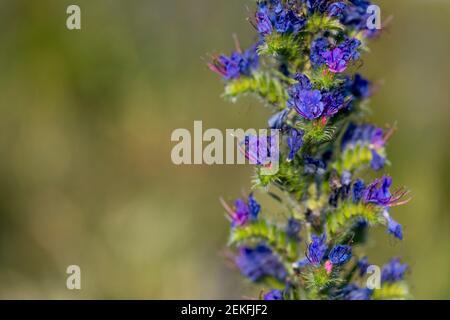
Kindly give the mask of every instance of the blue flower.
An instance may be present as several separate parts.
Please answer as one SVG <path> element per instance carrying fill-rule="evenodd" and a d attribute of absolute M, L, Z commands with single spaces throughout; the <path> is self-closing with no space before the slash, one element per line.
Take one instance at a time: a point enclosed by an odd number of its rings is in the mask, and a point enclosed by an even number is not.
<path fill-rule="evenodd" d="M 308 9 L 310 13 L 317 12 L 323 13 L 326 11 L 328 4 L 329 1 L 327 0 L 306 0 L 307 6 Z"/>
<path fill-rule="evenodd" d="M 353 28 L 359 31 L 360 30 L 367 29 L 367 19 L 370 17 L 367 13 L 367 8 L 371 3 L 367 0 L 350 0 L 350 4 L 342 11 L 338 17 L 343 25 Z"/>
<path fill-rule="evenodd" d="M 282 130 L 285 125 L 285 120 L 287 117 L 289 113 L 290 109 L 287 108 L 275 114 L 269 119 L 268 124 L 271 129 L 278 129 Z"/>
<path fill-rule="evenodd" d="M 366 256 L 358 261 L 357 264 L 359 270 L 359 274 L 361 277 L 365 275 L 367 272 L 367 268 L 368 270 L 369 264 L 368 257 Z"/>
<path fill-rule="evenodd" d="M 389 133 L 385 135 L 382 129 L 375 127 L 371 125 L 360 125 L 350 124 L 345 133 L 343 137 L 342 144 L 342 150 L 349 148 L 353 148 L 358 145 L 364 145 L 370 148 L 372 156 L 370 163 L 371 167 L 376 171 L 380 170 L 384 168 L 386 162 L 386 158 L 382 156 L 384 147 L 389 136 Z"/>
<path fill-rule="evenodd" d="M 325 173 L 327 165 L 326 164 L 323 160 L 319 159 L 315 159 L 309 156 L 305 155 L 304 158 L 304 170 L 305 174 L 310 175 L 316 175 L 321 176 Z"/>
<path fill-rule="evenodd" d="M 392 283 L 400 281 L 404 279 L 405 274 L 408 269 L 408 265 L 406 264 L 401 264 L 399 258 L 393 258 L 390 262 L 383 266 L 382 271 L 381 280 L 384 284 L 384 282 Z"/>
<path fill-rule="evenodd" d="M 394 236 L 400 240 L 403 240 L 403 231 L 402 226 L 391 217 L 388 209 L 386 209 L 383 214 L 385 218 L 387 223 L 387 227 L 388 233 Z"/>
<path fill-rule="evenodd" d="M 255 282 L 260 280 L 265 277 L 272 277 L 282 281 L 286 280 L 287 272 L 280 260 L 277 256 L 273 254 L 270 248 L 260 243 L 256 248 L 242 247 L 240 250 L 238 255 L 235 260 L 237 266 L 243 275 Z"/>
<path fill-rule="evenodd" d="M 303 146 L 303 142 L 304 132 L 295 128 L 290 128 L 289 133 L 287 139 L 287 143 L 290 150 L 288 157 L 288 161 L 292 161 L 294 158 L 296 154 L 301 148 Z"/>
<path fill-rule="evenodd" d="M 261 210 L 261 206 L 256 200 L 253 195 L 253 193 L 251 193 L 248 198 L 248 206 L 250 218 L 253 220 L 257 220 L 259 214 Z"/>
<path fill-rule="evenodd" d="M 350 89 L 352 93 L 355 97 L 364 99 L 369 97 L 371 94 L 370 82 L 359 74 L 356 74 L 351 84 L 351 88 Z"/>
<path fill-rule="evenodd" d="M 332 3 L 328 8 L 328 13 L 331 17 L 335 17 L 339 19 L 342 19 L 347 8 L 347 5 L 343 2 L 334 2 L 336 3 Z"/>
<path fill-rule="evenodd" d="M 337 90 L 333 91 L 322 93 L 322 100 L 324 104 L 324 110 L 325 108 L 324 115 L 328 118 L 330 118 L 337 114 L 340 110 L 346 107 L 345 98 L 344 92 L 341 90 Z"/>
<path fill-rule="evenodd" d="M 315 67 L 321 66 L 321 65 L 325 64 L 325 60 L 324 55 L 327 50 L 328 50 L 329 44 L 328 40 L 325 38 L 321 37 L 314 40 L 311 45 L 310 58 L 311 64 Z"/>
<path fill-rule="evenodd" d="M 358 39 L 354 38 L 344 40 L 339 46 L 332 49 L 322 52 L 322 56 L 330 71 L 334 73 L 341 73 L 345 71 L 350 61 L 359 59 L 360 55 L 358 49 L 362 43 Z"/>
<path fill-rule="evenodd" d="M 258 10 L 256 14 L 256 27 L 259 33 L 264 36 L 270 35 L 273 32 L 273 28 L 272 23 L 270 19 L 270 11 L 266 3 L 262 1 L 259 5 Z"/>
<path fill-rule="evenodd" d="M 239 79 L 242 75 L 247 76 L 251 76 L 253 70 L 257 69 L 259 64 L 259 58 L 256 51 L 256 46 L 252 46 L 252 47 L 242 53 L 238 52 L 233 52 L 229 57 L 225 55 L 221 55 L 217 58 L 214 58 L 212 62 L 208 64 L 208 67 L 214 72 L 222 76 L 226 80 Z"/>
<path fill-rule="evenodd" d="M 301 84 L 295 84 L 290 88 L 289 92 L 290 100 L 288 101 L 288 105 L 293 108 L 303 117 L 308 120 L 313 120 L 320 117 L 323 113 L 324 109 L 324 103 L 321 101 L 322 97 L 320 90 L 303 90 Z"/>
<path fill-rule="evenodd" d="M 259 212 L 261 211 L 261 207 L 252 194 L 250 194 L 248 198 L 247 202 L 242 199 L 237 199 L 234 203 L 234 209 L 230 208 L 226 202 L 221 199 L 222 204 L 227 212 L 232 223 L 232 227 L 241 226 L 246 225 L 248 221 L 254 221 L 258 219 Z"/>
<path fill-rule="evenodd" d="M 352 284 L 345 286 L 342 290 L 342 294 L 344 299 L 347 300 L 370 300 L 373 291 L 367 288 L 361 288 L 354 284 Z"/>
<path fill-rule="evenodd" d="M 379 155 L 379 153 L 375 150 L 372 149 L 371 152 L 372 153 L 371 166 L 375 171 L 378 171 L 384 168 L 386 160 L 386 159 Z"/>
<path fill-rule="evenodd" d="M 365 188 L 365 184 L 363 180 L 359 179 L 355 181 L 355 182 L 353 185 L 352 194 L 352 198 L 354 203 L 359 203 L 363 197 L 364 192 Z"/>
<path fill-rule="evenodd" d="M 244 154 L 251 164 L 262 166 L 270 165 L 272 160 L 279 160 L 277 159 L 272 159 L 272 156 L 277 154 L 279 147 L 277 138 L 275 132 L 267 136 L 263 136 L 247 135 L 241 143 L 240 141 L 240 149 Z"/>
<path fill-rule="evenodd" d="M 323 258 L 327 250 L 326 238 L 326 234 L 325 233 L 320 236 L 312 235 L 312 241 L 309 245 L 307 251 L 307 258 L 308 260 L 312 265 L 316 266 L 320 265 Z"/>
<path fill-rule="evenodd" d="M 263 298 L 265 299 L 263 300 L 284 300 L 283 297 L 283 292 L 280 290 L 274 289 L 265 294 Z"/>
<path fill-rule="evenodd" d="M 352 255 L 352 251 L 350 246 L 342 245 L 338 245 L 333 248 L 329 254 L 329 259 L 333 265 L 340 266 L 345 264 L 351 259 Z"/>
<path fill-rule="evenodd" d="M 286 233 L 288 237 L 294 240 L 299 241 L 300 241 L 300 236 L 299 234 L 301 230 L 301 226 L 302 226 L 300 221 L 292 217 L 288 219 L 288 222 L 286 228 Z"/>

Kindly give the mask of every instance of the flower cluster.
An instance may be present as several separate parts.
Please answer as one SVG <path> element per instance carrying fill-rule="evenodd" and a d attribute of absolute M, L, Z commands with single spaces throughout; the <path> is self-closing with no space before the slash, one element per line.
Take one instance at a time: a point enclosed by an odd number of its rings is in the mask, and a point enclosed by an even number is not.
<path fill-rule="evenodd" d="M 233 261 L 241 273 L 252 282 L 263 287 L 261 298 L 268 300 L 303 299 L 404 299 L 410 296 L 404 277 L 409 268 L 396 257 L 382 268 L 380 289 L 369 289 L 365 283 L 370 265 L 368 258 L 360 256 L 370 228 L 380 226 L 387 229 L 387 236 L 402 241 L 405 229 L 392 217 L 393 208 L 409 202 L 407 189 L 393 187 L 393 178 L 385 174 L 373 180 L 362 179 L 368 171 L 377 172 L 385 170 L 390 164 L 385 150 L 394 132 L 392 127 L 381 128 L 371 124 L 365 118 L 368 102 L 374 91 L 371 82 L 355 71 L 359 66 L 369 40 L 380 31 L 367 29 L 371 3 L 367 0 L 330 1 L 326 0 L 256 0 L 255 14 L 248 18 L 257 33 L 255 44 L 245 51 L 238 49 L 229 56 L 220 55 L 213 58 L 208 67 L 223 78 L 226 98 L 234 100 L 242 95 L 251 94 L 261 99 L 274 113 L 268 121 L 268 128 L 279 130 L 281 138 L 248 136 L 239 144 L 240 151 L 255 165 L 254 190 L 267 194 L 281 206 L 276 216 L 263 210 L 254 193 L 234 201 L 232 206 L 221 200 L 231 224 L 229 245 L 235 253 Z M 262 169 L 275 154 L 279 154 L 279 170 L 273 175 L 265 175 Z"/>

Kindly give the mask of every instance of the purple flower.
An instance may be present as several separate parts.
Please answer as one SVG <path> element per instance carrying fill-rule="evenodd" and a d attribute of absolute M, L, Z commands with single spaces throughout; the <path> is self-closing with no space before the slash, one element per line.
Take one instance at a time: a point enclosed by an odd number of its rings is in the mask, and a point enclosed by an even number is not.
<path fill-rule="evenodd" d="M 401 264 L 399 258 L 393 258 L 390 262 L 383 266 L 382 271 L 381 280 L 384 284 L 384 282 L 392 283 L 403 280 L 405 274 L 408 269 L 408 265 L 406 264 Z"/>
<path fill-rule="evenodd" d="M 252 194 L 250 194 L 248 198 L 247 202 L 242 199 L 237 199 L 234 203 L 234 209 L 230 208 L 226 202 L 221 198 L 221 202 L 223 206 L 227 212 L 230 219 L 232 223 L 232 227 L 241 226 L 246 225 L 248 221 L 253 221 L 257 220 L 260 210 L 261 212 L 261 207 Z"/>
<path fill-rule="evenodd" d="M 307 251 L 307 258 L 310 263 L 315 266 L 316 266 L 320 265 L 323 258 L 325 254 L 327 249 L 326 239 L 326 235 L 324 232 L 324 234 L 319 237 L 320 236 L 313 235 L 312 237 L 312 241 L 309 245 Z"/>
<path fill-rule="evenodd" d="M 263 300 L 284 300 L 283 297 L 283 292 L 280 290 L 274 289 L 265 294 L 263 298 L 265 299 Z"/>
<path fill-rule="evenodd" d="M 351 259 L 352 255 L 352 251 L 350 246 L 342 245 L 336 245 L 331 251 L 329 255 L 329 259 L 333 265 L 340 266 L 345 264 Z"/>
<path fill-rule="evenodd" d="M 324 104 L 321 100 L 323 96 L 319 90 L 303 90 L 301 84 L 294 84 L 289 91 L 290 100 L 288 101 L 288 105 L 293 108 L 303 117 L 308 120 L 313 120 L 320 117 L 323 113 L 324 109 Z"/>
<path fill-rule="evenodd" d="M 290 128 L 288 137 L 287 138 L 287 143 L 289 147 L 290 151 L 288 157 L 288 161 L 292 161 L 294 158 L 296 154 L 301 148 L 303 145 L 303 143 L 304 131 L 293 128 Z"/>
<path fill-rule="evenodd" d="M 361 43 L 358 39 L 352 38 L 343 41 L 340 45 L 333 49 L 328 50 L 322 53 L 322 57 L 324 58 L 327 65 L 330 71 L 334 73 L 341 73 L 345 71 L 350 61 L 359 59 L 360 53 L 359 55 L 358 49 Z"/>
<path fill-rule="evenodd" d="M 214 72 L 222 76 L 226 80 L 239 79 L 242 75 L 247 76 L 251 76 L 252 71 L 258 68 L 259 62 L 259 58 L 256 51 L 256 46 L 253 46 L 247 50 L 243 53 L 237 52 L 233 52 L 229 57 L 225 55 L 221 55 L 217 58 L 214 58 L 212 62 L 208 64 L 208 67 Z"/>
<path fill-rule="evenodd" d="M 364 203 L 368 204 L 369 203 L 384 207 L 389 207 L 401 205 L 406 203 L 410 200 L 400 201 L 404 196 L 408 194 L 408 192 L 400 189 L 393 194 L 391 194 L 390 189 L 392 182 L 392 177 L 383 176 L 381 179 L 377 179 L 373 182 L 365 189 L 363 199 L 364 197 Z"/>
<path fill-rule="evenodd" d="M 248 222 L 249 218 L 249 210 L 247 205 L 244 200 L 240 199 L 237 199 L 234 204 L 235 209 L 234 211 L 233 222 L 235 225 L 242 226 Z"/>
<path fill-rule="evenodd" d="M 272 250 L 268 247 L 260 243 L 256 248 L 242 247 L 239 252 L 239 255 L 236 257 L 235 262 L 242 274 L 254 282 L 258 281 L 267 276 L 275 278 L 281 281 L 285 280 L 287 276 L 287 273 L 283 265 L 278 257 L 272 253 Z"/>
<path fill-rule="evenodd" d="M 330 71 L 334 73 L 340 73 L 346 70 L 348 64 L 348 60 L 345 59 L 345 54 L 343 50 L 339 48 L 334 48 L 334 49 L 326 51 L 322 54 L 322 55 L 325 60 L 325 62 L 329 68 Z"/>

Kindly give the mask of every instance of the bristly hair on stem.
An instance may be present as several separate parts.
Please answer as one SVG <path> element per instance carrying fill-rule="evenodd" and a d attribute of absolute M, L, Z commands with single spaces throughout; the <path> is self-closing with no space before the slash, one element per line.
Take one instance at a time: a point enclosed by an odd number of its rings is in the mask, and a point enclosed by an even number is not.
<path fill-rule="evenodd" d="M 260 299 L 272 300 L 303 299 L 359 300 L 380 299 L 407 299 L 411 297 L 405 278 L 408 267 L 397 258 L 392 259 L 382 269 L 380 289 L 367 288 L 365 277 L 369 266 L 368 257 L 360 254 L 372 228 L 385 227 L 388 237 L 403 240 L 403 226 L 393 218 L 393 208 L 410 202 L 409 191 L 404 188 L 391 189 L 393 178 L 385 174 L 371 182 L 362 179 L 368 171 L 383 172 L 390 164 L 387 155 L 387 146 L 397 126 L 382 128 L 367 122 L 369 99 L 377 90 L 374 84 L 355 71 L 363 64 L 362 55 L 368 51 L 369 40 L 380 36 L 382 30 L 369 30 L 367 26 L 369 0 L 330 1 L 326 0 L 256 0 L 255 10 L 248 19 L 257 34 L 255 43 L 244 49 L 234 34 L 235 50 L 230 53 L 214 56 L 208 67 L 222 78 L 224 85 L 224 97 L 233 101 L 244 95 L 253 95 L 274 112 L 268 121 L 268 128 L 280 130 L 278 171 L 273 175 L 264 175 L 267 164 L 251 151 L 262 142 L 247 136 L 242 151 L 255 167 L 252 193 L 244 195 L 230 204 L 220 199 L 230 224 L 227 259 L 243 276 L 260 288 Z M 262 208 L 258 198 L 267 195 L 280 207 L 275 213 Z"/>

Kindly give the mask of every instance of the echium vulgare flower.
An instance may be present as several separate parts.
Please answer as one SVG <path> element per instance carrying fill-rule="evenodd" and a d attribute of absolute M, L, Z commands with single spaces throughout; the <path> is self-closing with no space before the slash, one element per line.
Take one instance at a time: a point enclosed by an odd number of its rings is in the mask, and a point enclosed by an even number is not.
<path fill-rule="evenodd" d="M 380 30 L 367 30 L 368 8 L 372 3 L 367 0 L 257 0 L 249 20 L 255 31 L 255 43 L 243 52 L 238 43 L 232 55 L 220 55 L 213 58 L 208 67 L 223 78 L 225 89 L 224 97 L 234 101 L 240 96 L 250 94 L 259 98 L 273 112 L 268 121 L 268 129 L 278 130 L 279 135 L 256 136 L 248 135 L 238 143 L 238 148 L 254 167 L 253 192 L 232 202 L 220 199 L 231 223 L 229 244 L 232 254 L 232 261 L 241 274 L 260 289 L 260 298 L 267 300 L 304 299 L 358 300 L 379 299 L 405 299 L 410 297 L 405 277 L 411 270 L 396 257 L 382 267 L 377 287 L 367 285 L 373 263 L 363 250 L 371 228 L 384 227 L 390 241 L 401 241 L 407 234 L 393 211 L 410 200 L 406 189 L 393 186 L 393 178 L 383 172 L 388 168 L 387 146 L 395 130 L 394 126 L 376 126 L 365 119 L 369 99 L 375 91 L 371 82 L 355 71 L 361 66 L 362 53 L 368 50 L 367 44 Z M 279 170 L 269 176 L 263 169 L 271 163 L 274 154 L 279 155 Z M 270 195 L 266 200 L 275 202 L 267 208 L 259 203 L 265 194 Z M 369 172 L 377 174 L 378 178 L 367 179 Z M 272 213 L 270 209 L 276 204 L 281 206 Z"/>

